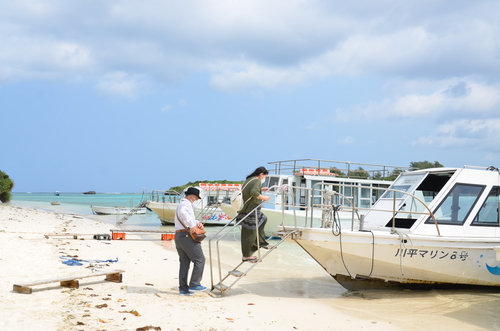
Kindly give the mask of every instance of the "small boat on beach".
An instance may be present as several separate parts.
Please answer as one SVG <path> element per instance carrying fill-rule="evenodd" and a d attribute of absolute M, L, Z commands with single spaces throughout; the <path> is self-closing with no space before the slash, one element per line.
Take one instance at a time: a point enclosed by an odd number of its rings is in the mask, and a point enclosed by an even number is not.
<path fill-rule="evenodd" d="M 61 204 L 60 201 L 51 201 L 51 205 L 60 205 Z"/>
<path fill-rule="evenodd" d="M 318 224 L 301 224 L 284 226 L 283 233 L 291 233 L 287 240 L 298 244 L 344 287 L 351 290 L 397 286 L 412 287 L 465 286 L 475 285 L 486 286 L 500 286 L 500 232 L 499 221 L 500 169 L 493 167 L 485 168 L 465 166 L 464 168 L 437 168 L 403 172 L 363 216 L 356 213 L 358 207 L 354 205 L 350 208 L 352 219 L 349 227 L 338 221 L 333 207 L 329 218 Z M 332 194 L 337 195 L 336 189 Z"/>
<path fill-rule="evenodd" d="M 227 203 L 230 198 L 230 193 L 241 187 L 241 184 L 200 183 L 198 187 L 201 199 L 194 202 L 193 205 L 195 216 L 199 221 L 206 225 L 225 225 L 231 218 L 224 211 L 219 208 L 222 203 Z M 170 225 L 174 224 L 174 218 L 177 207 L 184 194 L 170 190 L 168 191 L 153 191 L 151 195 L 151 199 L 147 202 L 146 207 L 155 212 L 163 225 Z"/>
<path fill-rule="evenodd" d="M 101 215 L 123 215 L 132 213 L 135 214 L 145 214 L 147 210 L 145 207 L 138 208 L 120 207 L 95 206 L 91 206 L 91 208 L 94 214 Z"/>

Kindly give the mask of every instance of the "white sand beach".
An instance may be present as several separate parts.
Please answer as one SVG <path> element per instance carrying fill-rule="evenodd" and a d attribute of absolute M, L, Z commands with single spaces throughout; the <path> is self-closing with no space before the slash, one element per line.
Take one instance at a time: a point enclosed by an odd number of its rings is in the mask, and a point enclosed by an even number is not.
<path fill-rule="evenodd" d="M 397 294 L 373 291 L 351 293 L 342 288 L 313 261 L 306 260 L 300 248 L 290 250 L 292 257 L 280 253 L 279 249 L 244 278 L 222 297 L 214 298 L 206 292 L 199 292 L 187 297 L 178 295 L 178 261 L 174 241 L 161 241 L 158 234 L 147 239 L 127 234 L 126 240 L 94 240 L 93 234 L 110 234 L 110 225 L 77 215 L 59 214 L 46 211 L 0 204 L 0 330 L 271 330 L 500 330 L 498 315 L 492 314 L 491 305 L 499 306 L 500 293 L 470 293 L 401 291 Z M 104 276 L 82 279 L 78 289 L 60 287 L 58 283 L 35 286 L 31 295 L 13 292 L 13 284 L 113 269 L 124 270 L 122 283 L 104 282 Z M 64 255 L 83 260 L 119 260 L 95 265 L 70 266 L 62 263 Z M 203 284 L 210 288 L 207 242 L 203 242 L 207 261 Z M 78 233 L 78 239 L 69 236 L 45 238 L 45 234 Z M 239 258 L 237 243 L 228 243 L 234 251 L 235 259 Z M 294 264 L 294 253 L 306 262 L 301 265 Z"/>

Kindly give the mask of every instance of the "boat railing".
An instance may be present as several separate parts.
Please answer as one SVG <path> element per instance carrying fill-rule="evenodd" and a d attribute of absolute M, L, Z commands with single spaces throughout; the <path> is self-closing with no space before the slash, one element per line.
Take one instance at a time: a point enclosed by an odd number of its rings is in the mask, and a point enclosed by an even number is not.
<path fill-rule="evenodd" d="M 146 199 L 147 193 L 146 195 L 146 190 L 143 188 L 135 193 L 127 200 L 125 204 L 120 207 L 127 208 L 133 208 L 137 206 L 141 203 L 145 201 Z"/>
<path fill-rule="evenodd" d="M 374 164 L 345 161 L 340 161 L 313 159 L 298 159 L 291 160 L 267 162 L 275 168 L 268 170 L 276 174 L 295 175 L 307 174 L 316 175 L 337 175 L 341 177 L 349 178 L 382 179 L 397 175 L 401 172 L 414 170 L 414 168 L 397 166 Z"/>
<path fill-rule="evenodd" d="M 332 216 L 339 211 L 350 213 L 350 218 L 351 230 L 355 229 L 356 222 L 362 223 L 363 216 L 367 212 L 387 212 L 392 214 L 392 225 L 391 230 L 395 232 L 396 226 L 396 215 L 400 214 L 405 215 L 427 215 L 431 217 L 436 227 L 438 236 L 440 236 L 440 230 L 436 219 L 433 213 L 429 208 L 427 204 L 418 197 L 405 191 L 381 187 L 373 187 L 345 184 L 336 184 L 336 188 L 352 188 L 352 197 L 361 194 L 360 189 L 366 189 L 379 190 L 383 192 L 392 192 L 392 208 L 388 209 L 378 209 L 371 206 L 367 207 L 361 207 L 355 204 L 356 200 L 337 191 L 325 188 L 326 183 L 316 183 L 312 188 L 296 187 L 284 185 L 273 191 L 271 193 L 275 195 L 281 195 L 281 202 L 267 202 L 281 207 L 282 219 L 280 228 L 291 227 L 296 228 L 301 226 L 306 227 L 330 227 L 329 221 L 336 216 Z M 424 211 L 411 210 L 407 211 L 398 207 L 397 201 L 402 199 L 404 195 L 415 200 L 422 206 Z M 310 192 L 305 197 L 305 203 L 297 205 L 295 195 L 298 190 L 304 190 Z M 285 210 L 289 210 L 293 211 L 293 225 L 285 224 Z M 298 222 L 296 211 L 300 210 L 305 212 L 305 216 L 300 218 L 304 221 Z M 316 221 L 316 216 L 321 213 L 321 217 L 320 222 Z M 286 195 L 291 196 L 291 201 L 286 202 Z M 315 203 L 316 198 L 320 199 L 322 203 Z M 340 197 L 336 201 L 334 197 Z M 361 229 L 364 225 L 360 224 Z M 320 191 L 320 195 L 316 194 Z"/>
<path fill-rule="evenodd" d="M 178 203 L 182 197 L 181 193 L 177 191 L 173 190 L 159 191 L 161 190 L 154 190 L 150 192 L 150 201 L 159 202 L 165 203 L 166 202 Z"/>

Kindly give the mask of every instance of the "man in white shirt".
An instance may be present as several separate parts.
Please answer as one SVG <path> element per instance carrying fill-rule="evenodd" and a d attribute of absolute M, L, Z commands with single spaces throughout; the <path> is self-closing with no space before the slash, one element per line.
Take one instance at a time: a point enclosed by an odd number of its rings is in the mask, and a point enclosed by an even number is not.
<path fill-rule="evenodd" d="M 200 191 L 195 188 L 191 187 L 186 190 L 184 198 L 180 201 L 175 214 L 175 239 L 176 249 L 178 253 L 180 265 L 179 274 L 179 295 L 192 295 L 194 291 L 202 291 L 207 288 L 201 285 L 201 281 L 205 264 L 205 258 L 203 253 L 201 244 L 194 241 L 188 233 L 188 229 L 192 229 L 196 227 L 203 228 L 203 224 L 197 221 L 194 214 L 193 203 L 200 198 Z M 188 274 L 191 261 L 193 264 L 193 269 L 189 283 L 188 281 Z"/>

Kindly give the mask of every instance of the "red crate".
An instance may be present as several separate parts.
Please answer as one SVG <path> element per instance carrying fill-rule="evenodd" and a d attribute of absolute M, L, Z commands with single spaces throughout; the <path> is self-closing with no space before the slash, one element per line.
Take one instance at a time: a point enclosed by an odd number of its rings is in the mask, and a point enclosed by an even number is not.
<path fill-rule="evenodd" d="M 167 233 L 169 234 L 162 234 L 161 236 L 161 240 L 173 240 L 175 238 L 175 234 L 171 233 Z"/>
<path fill-rule="evenodd" d="M 125 240 L 125 233 L 121 233 L 113 232 L 112 235 L 112 239 L 115 240 Z"/>

